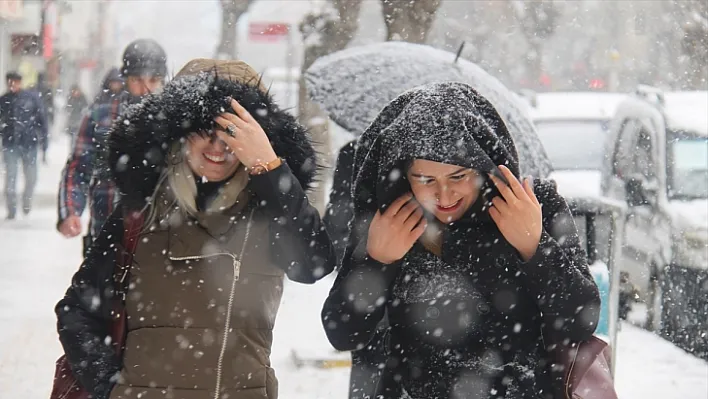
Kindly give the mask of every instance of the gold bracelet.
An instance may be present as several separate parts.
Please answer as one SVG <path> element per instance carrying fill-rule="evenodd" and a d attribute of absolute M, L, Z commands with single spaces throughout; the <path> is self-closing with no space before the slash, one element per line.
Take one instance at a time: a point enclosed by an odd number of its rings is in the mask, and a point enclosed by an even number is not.
<path fill-rule="evenodd" d="M 284 161 L 279 157 L 274 160 L 266 163 L 259 163 L 254 166 L 249 170 L 249 174 L 254 175 L 261 175 L 268 172 L 273 170 L 281 166 Z"/>

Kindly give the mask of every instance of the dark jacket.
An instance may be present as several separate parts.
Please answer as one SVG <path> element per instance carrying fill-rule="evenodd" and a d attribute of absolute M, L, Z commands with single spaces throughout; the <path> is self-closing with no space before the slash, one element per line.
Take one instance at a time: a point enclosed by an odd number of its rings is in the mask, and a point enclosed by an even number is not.
<path fill-rule="evenodd" d="M 62 172 L 59 188 L 57 204 L 58 212 L 57 229 L 68 216 L 81 216 L 88 204 L 91 211 L 91 218 L 89 226 L 89 237 L 97 237 L 102 226 L 115 208 L 117 198 L 115 186 L 109 175 L 105 158 L 107 142 L 110 130 L 114 122 L 125 110 L 134 99 L 129 93 L 123 92 L 113 96 L 106 96 L 99 99 L 92 104 L 81 120 L 72 148 Z"/>
<path fill-rule="evenodd" d="M 354 157 L 356 146 L 356 140 L 353 140 L 341 148 L 338 155 L 334 172 L 332 186 L 327 207 L 323 219 L 333 244 L 338 260 L 342 259 L 346 246 L 349 235 L 349 224 L 353 216 L 353 204 L 351 192 L 352 182 L 354 175 Z"/>
<path fill-rule="evenodd" d="M 360 139 L 355 157 L 354 214 L 353 228 L 342 267 L 322 311 L 322 318 L 329 341 L 340 351 L 364 348 L 376 334 L 377 324 L 387 312 L 390 325 L 387 349 L 391 353 L 379 385 L 384 398 L 399 399 L 403 388 L 412 399 L 489 398 L 537 399 L 554 397 L 558 375 L 549 371 L 545 344 L 583 341 L 591 336 L 597 324 L 600 305 L 598 290 L 588 270 L 587 260 L 567 205 L 551 183 L 540 181 L 535 184 L 535 193 L 543 207 L 543 233 L 537 253 L 527 262 L 523 262 L 516 251 L 503 237 L 487 212 L 491 201 L 498 192 L 487 179 L 477 201 L 462 219 L 444 227 L 442 255 L 439 259 L 418 242 L 401 261 L 387 266 L 374 261 L 366 254 L 366 235 L 372 215 L 409 190 L 405 167 L 412 159 L 424 159 L 467 167 L 490 173 L 496 165 L 504 164 L 519 176 L 518 158 L 513 142 L 502 120 L 489 102 L 468 86 L 460 83 L 445 83 L 425 86 L 406 92 L 386 107 Z"/>
<path fill-rule="evenodd" d="M 339 267 L 345 252 L 350 233 L 350 225 L 354 212 L 354 205 L 351 192 L 354 175 L 354 157 L 357 144 L 357 140 L 353 140 L 341 148 L 337 158 L 329 200 L 323 220 L 327 229 L 337 256 L 338 266 Z M 366 399 L 375 397 L 377 381 L 381 374 L 380 365 L 386 361 L 384 342 L 387 323 L 384 317 L 378 328 L 379 330 L 365 348 L 352 352 L 352 368 L 349 381 L 349 399 Z"/>
<path fill-rule="evenodd" d="M 9 92 L 0 97 L 0 137 L 2 137 L 2 146 L 6 148 L 37 148 L 39 145 L 42 150 L 46 150 L 48 145 L 48 126 L 43 104 L 40 99 L 34 92 L 27 90 L 21 90 L 16 93 Z"/>
<path fill-rule="evenodd" d="M 78 96 L 74 96 L 70 95 L 67 100 L 66 110 L 68 114 L 68 119 L 67 124 L 69 128 L 69 133 L 73 135 L 77 133 L 83 116 L 89 105 L 85 96 L 82 92 Z"/>
<path fill-rule="evenodd" d="M 142 104 L 130 108 L 116 123 L 110 137 L 108 160 L 121 197 L 121 207 L 107 220 L 65 296 L 56 307 L 60 338 L 72 370 L 81 384 L 98 398 L 129 398 L 169 396 L 202 399 L 227 396 L 233 399 L 277 398 L 277 382 L 270 361 L 273 328 L 283 289 L 283 277 L 310 284 L 331 272 L 335 263 L 333 248 L 315 208 L 309 204 L 305 192 L 312 184 L 317 164 L 314 151 L 304 128 L 288 113 L 278 108 L 258 83 L 248 78 L 258 75 L 244 64 L 232 62 L 221 65 L 216 79 L 211 72 L 175 77 L 160 94 L 149 96 Z M 233 205 L 225 209 L 216 206 L 196 215 L 184 215 L 176 208 L 169 187 L 160 183 L 166 169 L 185 161 L 168 149 L 192 133 L 212 130 L 214 117 L 224 109 L 230 96 L 235 99 L 253 115 L 268 135 L 277 154 L 286 160 L 281 167 L 262 175 L 252 177 Z M 123 358 L 119 358 L 105 339 L 110 327 L 111 277 L 115 268 L 116 248 L 121 248 L 123 212 L 142 210 L 151 194 L 160 221 L 166 213 L 170 222 L 145 225 L 136 251 L 125 305 L 127 313 L 127 336 Z M 195 63 L 204 71 L 213 71 L 215 63 L 204 60 Z M 227 195 L 231 180 L 223 185 L 217 196 Z"/>

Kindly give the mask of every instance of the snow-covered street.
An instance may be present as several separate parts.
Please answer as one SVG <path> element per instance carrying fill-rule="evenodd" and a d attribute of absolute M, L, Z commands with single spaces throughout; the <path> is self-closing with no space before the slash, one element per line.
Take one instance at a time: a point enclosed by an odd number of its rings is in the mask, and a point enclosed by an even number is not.
<path fill-rule="evenodd" d="M 54 304 L 60 299 L 80 261 L 80 239 L 66 240 L 55 231 L 56 215 L 50 200 L 62 166 L 62 155 L 67 146 L 63 137 L 53 143 L 49 165 L 42 167 L 37 209 L 26 219 L 0 223 L 0 321 L 0 332 L 0 398 L 45 398 L 49 395 L 55 359 L 62 353 L 55 330 Z M 343 368 L 319 369 L 308 367 L 298 368 L 291 357 L 294 349 L 301 357 L 346 359 L 346 354 L 336 354 L 327 342 L 319 318 L 321 306 L 332 282 L 330 277 L 313 286 L 287 283 L 276 328 L 272 359 L 280 384 L 280 399 L 346 399 L 348 370 Z M 703 399 L 708 397 L 708 363 L 690 355 L 646 331 L 624 323 L 620 335 L 617 364 L 617 386 L 621 399 Z"/>

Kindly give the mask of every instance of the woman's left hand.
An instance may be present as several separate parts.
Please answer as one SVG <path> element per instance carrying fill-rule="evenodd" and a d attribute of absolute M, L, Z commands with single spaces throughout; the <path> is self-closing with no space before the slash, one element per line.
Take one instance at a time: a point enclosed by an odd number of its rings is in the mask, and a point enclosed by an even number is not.
<path fill-rule="evenodd" d="M 541 206 L 534 193 L 530 179 L 525 179 L 523 186 L 507 167 L 502 166 L 498 167 L 510 185 L 508 185 L 495 176 L 489 175 L 503 197 L 495 197 L 492 201 L 493 205 L 488 212 L 504 237 L 519 253 L 524 261 L 530 260 L 536 252 L 539 244 L 542 232 L 542 215 Z"/>
<path fill-rule="evenodd" d="M 228 113 L 224 113 L 216 117 L 215 122 L 223 129 L 216 129 L 216 133 L 234 153 L 241 163 L 247 168 L 251 168 L 259 164 L 274 161 L 277 157 L 264 130 L 248 111 L 244 108 L 236 101 L 232 99 L 231 105 L 236 114 Z M 234 134 L 227 133 L 231 125 Z"/>

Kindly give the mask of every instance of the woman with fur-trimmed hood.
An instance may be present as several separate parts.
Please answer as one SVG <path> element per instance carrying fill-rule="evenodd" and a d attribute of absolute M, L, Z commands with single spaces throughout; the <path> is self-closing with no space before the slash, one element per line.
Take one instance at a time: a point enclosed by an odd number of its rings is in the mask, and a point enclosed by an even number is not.
<path fill-rule="evenodd" d="M 305 197 L 317 168 L 315 152 L 304 128 L 274 103 L 252 68 L 241 62 L 199 59 L 189 62 L 159 94 L 151 95 L 118 120 L 111 134 L 107 157 L 121 195 L 121 203 L 103 227 L 66 294 L 56 307 L 60 339 L 72 370 L 81 385 L 97 399 L 162 398 L 206 399 L 211 398 L 250 399 L 277 399 L 277 382 L 270 364 L 272 332 L 283 289 L 284 275 L 297 282 L 312 283 L 331 272 L 336 261 L 332 246 L 318 214 Z M 127 334 L 121 358 L 110 344 L 112 284 L 118 250 L 123 238 L 124 218 L 140 215 L 144 221 L 129 273 L 130 283 L 125 299 Z"/>

